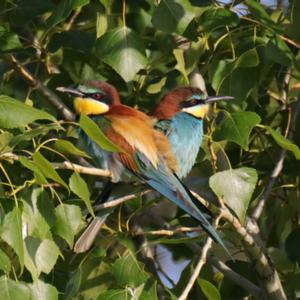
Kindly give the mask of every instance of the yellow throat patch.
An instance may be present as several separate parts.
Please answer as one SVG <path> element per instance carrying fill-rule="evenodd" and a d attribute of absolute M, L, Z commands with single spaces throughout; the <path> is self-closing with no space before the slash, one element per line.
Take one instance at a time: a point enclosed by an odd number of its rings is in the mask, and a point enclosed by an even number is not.
<path fill-rule="evenodd" d="M 102 114 L 108 111 L 109 110 L 109 106 L 108 105 L 104 103 L 90 98 L 86 98 L 76 97 L 74 100 L 74 108 L 77 114 L 91 115 L 95 115 Z"/>
<path fill-rule="evenodd" d="M 186 112 L 198 118 L 202 118 L 202 119 L 206 116 L 209 111 L 209 104 L 204 104 L 206 105 L 200 104 L 195 106 L 184 108 L 183 107 L 182 111 Z"/>

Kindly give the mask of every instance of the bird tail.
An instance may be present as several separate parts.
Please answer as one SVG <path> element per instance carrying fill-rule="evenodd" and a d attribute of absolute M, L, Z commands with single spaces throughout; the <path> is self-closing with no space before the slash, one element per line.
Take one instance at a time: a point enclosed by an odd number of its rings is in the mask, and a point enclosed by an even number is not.
<path fill-rule="evenodd" d="M 144 179 L 150 186 L 159 192 L 164 196 L 173 202 L 182 209 L 200 222 L 200 226 L 205 230 L 212 239 L 223 247 L 228 254 L 229 252 L 224 243 L 217 232 L 213 227 L 210 222 L 212 221 L 212 213 L 201 203 L 193 196 L 187 187 L 180 181 L 176 175 L 168 178 L 168 183 L 166 186 L 166 181 L 158 180 L 152 178 L 148 178 Z M 170 184 L 172 181 L 172 185 Z"/>
<path fill-rule="evenodd" d="M 74 252 L 77 253 L 82 253 L 88 251 L 91 247 L 93 245 L 94 241 L 98 234 L 101 228 L 110 214 L 111 210 L 110 211 L 102 212 L 101 215 L 97 215 L 96 218 L 91 221 L 88 225 L 88 226 L 83 232 L 77 240 L 74 246 Z"/>

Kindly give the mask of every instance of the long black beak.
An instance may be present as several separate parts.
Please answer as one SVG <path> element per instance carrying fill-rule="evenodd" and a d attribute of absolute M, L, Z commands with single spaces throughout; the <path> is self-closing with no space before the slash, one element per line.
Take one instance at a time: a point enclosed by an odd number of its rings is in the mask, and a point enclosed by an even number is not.
<path fill-rule="evenodd" d="M 80 92 L 80 91 L 74 88 L 64 87 L 57 87 L 56 90 L 61 92 L 71 94 L 69 95 L 82 96 L 80 97 L 84 96 L 84 93 Z"/>
<path fill-rule="evenodd" d="M 233 100 L 234 98 L 235 97 L 227 96 L 214 96 L 210 97 L 209 95 L 209 97 L 205 99 L 205 103 L 213 103 L 221 100 L 225 100 L 225 101 L 229 100 Z"/>

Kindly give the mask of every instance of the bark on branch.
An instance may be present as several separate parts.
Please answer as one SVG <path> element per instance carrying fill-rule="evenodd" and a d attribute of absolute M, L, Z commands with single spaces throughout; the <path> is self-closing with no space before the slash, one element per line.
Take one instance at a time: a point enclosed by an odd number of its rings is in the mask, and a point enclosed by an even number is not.
<path fill-rule="evenodd" d="M 37 90 L 46 97 L 49 102 L 55 107 L 64 118 L 66 120 L 71 121 L 75 120 L 75 115 L 61 100 L 54 92 L 47 87 L 39 80 L 32 75 L 29 70 L 25 67 L 12 55 L 7 55 L 6 57 L 9 62 L 13 65 L 15 70 L 35 89 Z"/>

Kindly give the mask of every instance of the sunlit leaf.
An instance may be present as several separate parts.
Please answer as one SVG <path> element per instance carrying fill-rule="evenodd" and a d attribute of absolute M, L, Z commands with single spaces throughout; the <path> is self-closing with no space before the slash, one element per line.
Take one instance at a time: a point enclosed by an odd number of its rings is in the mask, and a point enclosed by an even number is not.
<path fill-rule="evenodd" d="M 173 53 L 177 62 L 176 66 L 175 64 L 175 69 L 177 69 L 183 76 L 185 83 L 186 84 L 190 83 L 186 72 L 185 66 L 184 53 L 183 49 L 175 49 L 174 48 Z"/>
<path fill-rule="evenodd" d="M 27 268 L 26 261 L 28 265 L 32 272 L 32 274 L 36 275 L 36 279 L 38 278 L 41 272 L 48 274 L 52 269 L 56 262 L 60 253 L 59 249 L 53 240 L 45 239 L 41 240 L 33 237 L 27 236 L 25 240 L 26 248 L 26 257 L 25 264 Z"/>
<path fill-rule="evenodd" d="M 80 126 L 87 135 L 97 144 L 102 148 L 107 151 L 114 152 L 120 152 L 120 149 L 107 138 L 96 123 L 88 117 L 84 115 L 81 115 L 79 125 L 80 123 Z"/>
<path fill-rule="evenodd" d="M 206 280 L 201 278 L 198 278 L 197 281 L 203 293 L 206 297 L 209 300 L 221 300 L 221 296 L 219 291 L 213 284 Z"/>
<path fill-rule="evenodd" d="M 17 282 L 3 275 L 0 279 L 0 299 L 11 300 L 32 300 L 30 290 L 25 284 L 20 281 Z"/>
<path fill-rule="evenodd" d="M 6 214 L 4 221 L 1 227 L 1 237 L 15 252 L 18 256 L 21 266 L 25 265 L 24 264 L 24 245 L 22 233 L 22 224 L 21 213 L 20 208 L 16 207 L 13 210 Z"/>
<path fill-rule="evenodd" d="M 69 184 L 71 191 L 81 198 L 84 202 L 89 212 L 92 216 L 95 216 L 94 213 L 91 203 L 90 199 L 90 195 L 88 187 L 86 183 L 78 173 L 74 172 L 70 178 L 69 183 Z"/>
<path fill-rule="evenodd" d="M 255 169 L 244 167 L 242 168 L 218 172 L 209 178 L 209 183 L 210 187 L 219 198 L 224 200 L 224 201 L 236 214 L 243 223 L 253 192 L 255 188 L 258 177 Z"/>
<path fill-rule="evenodd" d="M 60 204 L 55 208 L 56 222 L 54 229 L 55 233 L 65 239 L 69 246 L 72 247 L 74 241 L 74 237 L 78 230 L 81 220 L 81 212 L 79 207 L 74 205 L 66 204 Z"/>
<path fill-rule="evenodd" d="M 38 168 L 41 173 L 47 178 L 49 178 L 60 184 L 68 189 L 68 186 L 59 175 L 51 164 L 40 152 L 36 152 L 33 156 L 33 160 L 35 164 Z"/>
<path fill-rule="evenodd" d="M 10 52 L 16 50 L 18 50 L 22 48 L 22 45 L 17 34 L 9 31 L 9 30 L 2 26 L 0 26 L 0 53 L 3 52 Z"/>
<path fill-rule="evenodd" d="M 32 122 L 37 120 L 44 119 L 52 121 L 55 121 L 55 118 L 49 114 L 43 111 L 29 106 L 17 100 L 5 95 L 0 95 L 0 128 L 14 128 L 25 125 Z"/>
<path fill-rule="evenodd" d="M 28 285 L 31 291 L 32 296 L 32 300 L 57 300 L 58 298 L 58 292 L 56 288 L 54 286 L 44 282 L 40 280 L 38 280 L 33 283 L 33 284 Z"/>
<path fill-rule="evenodd" d="M 129 251 L 127 251 L 123 256 L 116 260 L 112 267 L 112 272 L 115 279 L 118 284 L 122 286 L 130 285 L 131 286 L 136 287 L 146 282 L 148 278 L 148 276 L 141 265 L 136 259 L 134 255 Z"/>
<path fill-rule="evenodd" d="M 145 55 L 145 49 L 143 44 L 141 40 L 137 34 L 131 29 L 127 27 L 121 27 L 107 32 L 97 40 L 96 47 L 96 55 L 103 61 L 109 65 L 127 82 L 133 80 L 137 72 L 145 67 L 147 63 L 147 59 Z"/>
<path fill-rule="evenodd" d="M 284 149 L 285 149 L 292 152 L 297 160 L 300 160 L 300 150 L 298 146 L 278 132 L 272 129 L 271 127 L 267 126 L 265 127 L 267 130 L 269 132 L 277 144 Z"/>
<path fill-rule="evenodd" d="M 254 112 L 236 112 L 231 114 L 227 113 L 221 123 L 218 125 L 213 134 L 213 139 L 217 141 L 226 140 L 234 142 L 242 147 L 247 151 L 249 144 L 249 137 L 252 130 L 255 126 L 257 124 L 261 121 L 260 117 Z"/>
<path fill-rule="evenodd" d="M 74 145 L 70 142 L 66 140 L 58 139 L 60 140 L 55 141 L 55 147 L 59 152 L 73 155 L 83 157 L 89 158 L 90 156 L 85 153 L 84 151 L 79 149 Z"/>
<path fill-rule="evenodd" d="M 10 259 L 5 252 L 0 249 L 0 269 L 6 273 L 9 273 L 11 269 L 11 264 Z"/>

